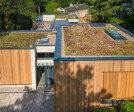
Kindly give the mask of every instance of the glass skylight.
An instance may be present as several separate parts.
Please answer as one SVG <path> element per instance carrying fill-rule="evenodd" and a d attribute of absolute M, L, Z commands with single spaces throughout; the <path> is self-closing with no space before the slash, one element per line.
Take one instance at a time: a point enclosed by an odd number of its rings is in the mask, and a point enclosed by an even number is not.
<path fill-rule="evenodd" d="M 105 32 L 115 40 L 127 40 L 127 39 L 116 31 L 114 30 L 105 30 Z"/>

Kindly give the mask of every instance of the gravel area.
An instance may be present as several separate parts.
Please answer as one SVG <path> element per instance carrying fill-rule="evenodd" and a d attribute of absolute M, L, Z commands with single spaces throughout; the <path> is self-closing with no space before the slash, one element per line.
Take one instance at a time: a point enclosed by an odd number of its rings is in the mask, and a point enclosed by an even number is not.
<path fill-rule="evenodd" d="M 27 88 L 18 87 L 16 88 L 17 87 L 12 88 L 8 87 L 10 88 L 5 87 L 7 88 L 0 87 L 0 112 L 54 112 L 54 92 L 52 91 L 51 90 L 54 88 L 49 88 L 52 89 L 50 90 L 50 92 L 48 87 L 46 92 L 46 88 L 42 87 L 38 88 L 37 92 L 33 92 Z M 11 91 L 12 90 L 14 91 Z"/>

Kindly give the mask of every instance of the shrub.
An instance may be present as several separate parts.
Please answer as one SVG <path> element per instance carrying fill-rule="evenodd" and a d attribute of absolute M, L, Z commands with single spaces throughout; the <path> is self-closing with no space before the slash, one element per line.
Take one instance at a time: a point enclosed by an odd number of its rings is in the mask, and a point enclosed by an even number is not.
<path fill-rule="evenodd" d="M 121 107 L 120 112 L 134 112 L 134 102 L 128 101 L 121 103 Z"/>
<path fill-rule="evenodd" d="M 95 112 L 116 112 L 115 108 L 113 107 L 107 107 L 109 108 L 104 107 L 100 108 L 101 107 L 96 107 L 95 110 Z"/>

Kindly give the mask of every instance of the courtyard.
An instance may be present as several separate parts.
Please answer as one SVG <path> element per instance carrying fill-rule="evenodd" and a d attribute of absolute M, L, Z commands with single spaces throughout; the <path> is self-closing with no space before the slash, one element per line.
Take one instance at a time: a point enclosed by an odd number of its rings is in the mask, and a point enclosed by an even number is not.
<path fill-rule="evenodd" d="M 32 91 L 26 87 L 22 88 L 24 87 L 0 87 L 0 112 L 54 112 L 54 95 L 53 88 L 48 88 L 42 87 L 38 88 L 37 92 L 33 91 Z"/>

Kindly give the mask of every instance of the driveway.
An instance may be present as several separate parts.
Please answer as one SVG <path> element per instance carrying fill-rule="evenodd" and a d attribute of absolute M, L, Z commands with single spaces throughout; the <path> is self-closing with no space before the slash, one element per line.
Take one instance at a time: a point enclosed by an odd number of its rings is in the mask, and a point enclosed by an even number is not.
<path fill-rule="evenodd" d="M 39 88 L 37 92 L 32 92 L 27 90 L 29 89 L 25 88 L 21 88 L 23 87 L 18 88 L 18 87 L 11 88 L 3 87 L 5 88 L 0 87 L 0 112 L 54 112 L 54 94 L 53 89 L 51 92 L 50 89 L 43 88 Z"/>

